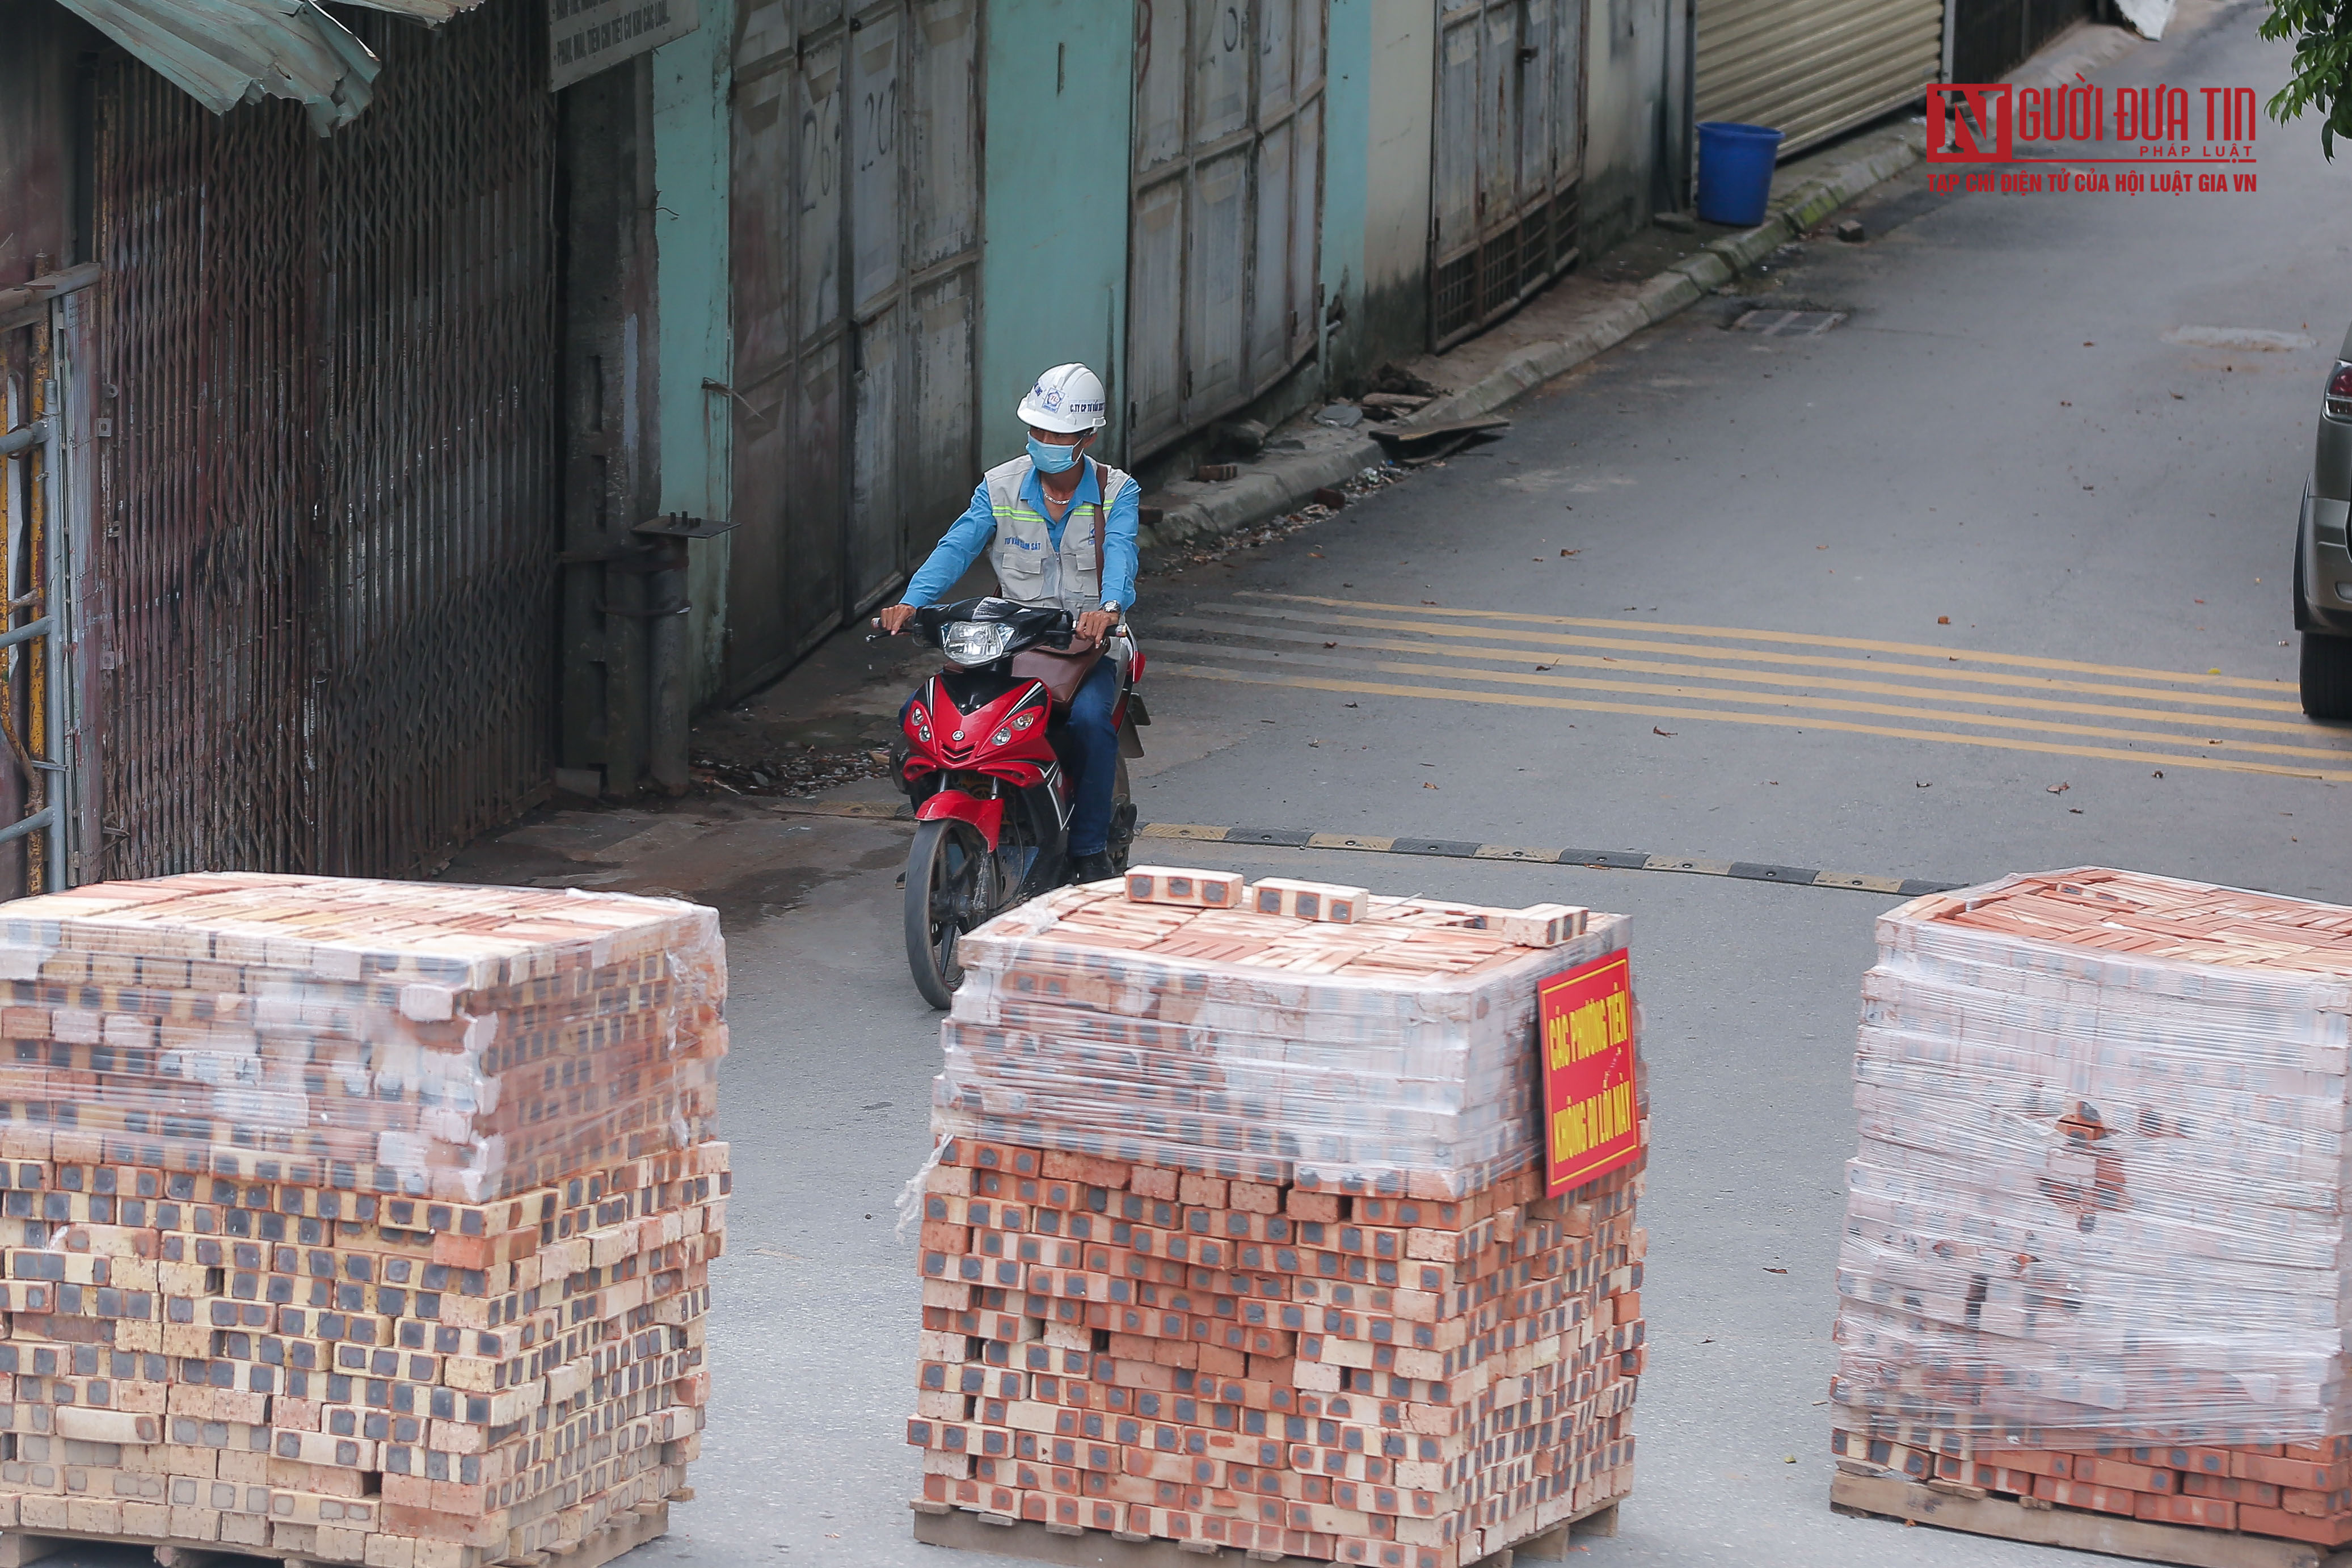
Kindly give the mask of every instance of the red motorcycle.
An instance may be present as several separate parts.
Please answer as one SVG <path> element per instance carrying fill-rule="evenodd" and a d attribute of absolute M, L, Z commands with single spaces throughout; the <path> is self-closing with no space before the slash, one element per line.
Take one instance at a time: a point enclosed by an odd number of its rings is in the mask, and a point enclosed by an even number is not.
<path fill-rule="evenodd" d="M 1066 714 L 1044 680 L 1013 671 L 1015 657 L 1029 649 L 1066 649 L 1076 626 L 1066 610 L 1024 607 L 1001 598 L 985 597 L 918 610 L 907 626 L 920 643 L 941 648 L 948 668 L 926 680 L 905 708 L 897 773 L 915 807 L 918 825 L 905 875 L 905 929 L 910 969 L 921 994 L 937 1008 L 947 1009 L 962 975 L 956 951 L 963 932 L 1070 878 L 1067 831 L 1074 800 L 1069 764 L 1062 753 Z M 1134 686 L 1143 672 L 1144 656 L 1130 644 L 1113 716 L 1120 747 L 1107 850 L 1113 864 L 1124 871 L 1136 822 L 1125 760 L 1143 754 L 1136 727 L 1150 721 Z"/>

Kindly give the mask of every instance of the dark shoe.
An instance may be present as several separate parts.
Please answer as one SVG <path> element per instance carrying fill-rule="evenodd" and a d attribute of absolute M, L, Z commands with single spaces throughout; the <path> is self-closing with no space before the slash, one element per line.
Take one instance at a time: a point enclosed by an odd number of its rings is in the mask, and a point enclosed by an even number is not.
<path fill-rule="evenodd" d="M 1107 852 L 1097 852 L 1077 857 L 1073 864 L 1072 879 L 1079 883 L 1090 883 L 1118 879 L 1120 873 Z"/>

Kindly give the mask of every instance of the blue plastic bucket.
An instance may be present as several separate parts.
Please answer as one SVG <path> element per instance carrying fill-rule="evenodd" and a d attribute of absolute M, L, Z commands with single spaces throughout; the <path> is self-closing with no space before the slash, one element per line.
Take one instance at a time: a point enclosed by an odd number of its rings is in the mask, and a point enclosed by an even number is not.
<path fill-rule="evenodd" d="M 1698 125 L 1699 154 L 1696 203 L 1698 217 L 1704 221 L 1744 228 L 1758 226 L 1765 216 L 1782 131 L 1737 122 L 1703 122 Z"/>

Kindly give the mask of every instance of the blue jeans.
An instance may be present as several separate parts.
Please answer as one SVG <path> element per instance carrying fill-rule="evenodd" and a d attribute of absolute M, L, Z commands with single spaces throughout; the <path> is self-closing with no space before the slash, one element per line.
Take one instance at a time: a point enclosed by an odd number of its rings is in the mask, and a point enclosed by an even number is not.
<path fill-rule="evenodd" d="M 1074 801 L 1068 837 L 1068 852 L 1073 858 L 1105 852 L 1112 811 L 1118 756 L 1118 737 L 1112 721 L 1118 691 L 1118 662 L 1107 656 L 1099 660 L 1074 696 L 1066 721 L 1067 755 L 1073 769 Z"/>

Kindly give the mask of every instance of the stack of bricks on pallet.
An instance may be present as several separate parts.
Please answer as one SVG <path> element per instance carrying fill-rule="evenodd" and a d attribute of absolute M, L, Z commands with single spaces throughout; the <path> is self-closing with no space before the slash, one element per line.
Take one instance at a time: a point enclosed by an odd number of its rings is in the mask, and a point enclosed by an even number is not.
<path fill-rule="evenodd" d="M 2049 1505 L 2332 1545 L 2352 1542 L 2352 1427 L 2343 1347 L 2347 1309 L 2347 1014 L 2352 1014 L 2352 909 L 2125 872 L 2078 868 L 1912 900 L 1879 921 L 1880 960 L 1866 980 L 1855 1078 L 1861 1131 L 1841 1265 L 1833 1448 L 1844 1469 L 1972 1487 Z"/>
<path fill-rule="evenodd" d="M 1514 912 L 1316 889 L 1318 908 L 1350 903 L 1345 922 L 1257 913 L 1228 887 L 1187 908 L 1093 887 L 1054 893 L 968 937 L 934 1110 L 940 1158 L 925 1177 L 919 1388 L 908 1440 L 924 1449 L 922 1502 L 1013 1520 L 1384 1568 L 1454 1568 L 1612 1501 L 1632 1486 L 1631 1409 L 1645 1352 L 1639 1297 L 1646 1237 L 1634 1222 L 1640 1165 L 1546 1198 L 1534 1115 L 1537 982 L 1626 943 L 1627 921 L 1561 908 Z"/>
<path fill-rule="evenodd" d="M 1538 1130 L 1528 1109 L 1536 1080 L 1536 981 L 1626 944 L 1626 920 L 1554 905 L 1518 910 L 1366 896 L 1361 889 L 1335 889 L 1365 912 L 1344 922 L 1140 900 L 1099 884 L 1024 905 L 968 935 L 961 951 L 967 974 L 945 1028 L 946 1065 L 934 1098 L 940 1126 L 991 1141 L 1086 1152 L 1132 1149 L 1132 1158 L 1258 1181 L 1381 1196 L 1460 1198 L 1539 1162 Z"/>
<path fill-rule="evenodd" d="M 0 1318 L 0 1527 L 406 1568 L 461 1568 L 577 1547 L 623 1513 L 656 1514 L 699 1445 L 708 1260 L 721 1248 L 727 1146 L 712 1140 L 715 1068 L 725 1049 L 723 954 L 711 911 L 675 901 L 604 895 L 236 874 L 201 874 L 85 888 L 12 903 L 1 913 Z"/>

